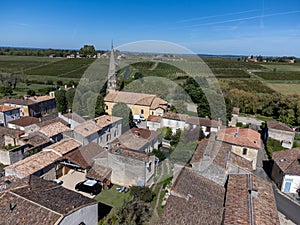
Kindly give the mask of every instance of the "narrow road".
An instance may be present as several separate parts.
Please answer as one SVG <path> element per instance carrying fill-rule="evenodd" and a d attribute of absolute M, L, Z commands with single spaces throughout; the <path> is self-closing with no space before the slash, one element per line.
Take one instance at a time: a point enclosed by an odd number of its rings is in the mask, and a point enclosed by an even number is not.
<path fill-rule="evenodd" d="M 300 206 L 296 204 L 292 201 L 287 198 L 278 192 L 277 188 L 276 188 L 273 183 L 273 190 L 275 198 L 278 211 L 285 215 L 287 219 L 289 219 L 295 223 L 298 224 L 300 224 Z"/>

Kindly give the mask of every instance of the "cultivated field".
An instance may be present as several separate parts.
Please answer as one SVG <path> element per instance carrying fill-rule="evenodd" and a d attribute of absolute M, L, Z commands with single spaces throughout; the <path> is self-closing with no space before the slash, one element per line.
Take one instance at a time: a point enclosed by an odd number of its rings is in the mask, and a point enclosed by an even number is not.
<path fill-rule="evenodd" d="M 284 95 L 291 95 L 296 94 L 300 95 L 300 84 L 292 83 L 266 83 L 267 86 L 271 88 L 277 92 L 278 92 Z"/>

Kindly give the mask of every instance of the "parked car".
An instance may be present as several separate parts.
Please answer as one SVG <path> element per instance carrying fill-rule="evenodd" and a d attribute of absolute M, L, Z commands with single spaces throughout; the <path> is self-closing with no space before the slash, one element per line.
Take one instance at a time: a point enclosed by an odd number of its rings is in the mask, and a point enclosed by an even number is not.
<path fill-rule="evenodd" d="M 60 185 L 63 184 L 63 181 L 58 179 L 53 179 L 52 182 L 53 182 Z"/>
<path fill-rule="evenodd" d="M 78 191 L 80 191 L 88 193 L 92 195 L 96 195 L 100 193 L 102 189 L 102 187 L 100 183 L 98 181 L 94 180 L 85 180 L 87 181 L 79 182 L 80 183 L 76 184 L 75 189 Z"/>

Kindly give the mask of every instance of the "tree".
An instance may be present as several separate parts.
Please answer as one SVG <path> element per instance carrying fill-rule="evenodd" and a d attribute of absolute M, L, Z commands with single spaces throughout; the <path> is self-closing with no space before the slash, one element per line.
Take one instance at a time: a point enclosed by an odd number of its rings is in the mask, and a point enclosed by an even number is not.
<path fill-rule="evenodd" d="M 68 109 L 71 109 L 73 105 L 74 96 L 75 96 L 76 89 L 72 88 L 68 90 L 67 90 L 65 94 L 66 99 L 67 101 L 67 105 Z"/>
<path fill-rule="evenodd" d="M 114 116 L 121 117 L 123 119 L 122 122 L 122 133 L 127 132 L 125 131 L 129 130 L 129 123 L 133 121 L 133 117 L 131 109 L 125 104 L 123 103 L 118 103 L 113 107 L 112 111 L 112 115 Z"/>
<path fill-rule="evenodd" d="M 68 105 L 66 97 L 66 91 L 64 90 L 59 90 L 55 92 L 55 96 L 57 111 L 63 113 L 67 112 L 68 106 Z"/>
<path fill-rule="evenodd" d="M 84 45 L 79 51 L 80 55 L 82 55 L 86 57 L 88 57 L 92 56 L 96 54 L 95 47 L 92 45 Z"/>
<path fill-rule="evenodd" d="M 105 114 L 105 108 L 104 110 L 105 105 L 103 96 L 100 93 L 97 98 L 95 109 L 95 117 L 101 116 L 101 115 Z"/>
<path fill-rule="evenodd" d="M 34 90 L 30 89 L 27 91 L 27 95 L 31 96 L 35 96 L 36 94 L 36 92 Z"/>
<path fill-rule="evenodd" d="M 3 86 L 5 87 L 0 87 L 0 94 L 1 92 L 4 96 L 11 95 L 12 95 L 13 91 L 11 86 Z"/>

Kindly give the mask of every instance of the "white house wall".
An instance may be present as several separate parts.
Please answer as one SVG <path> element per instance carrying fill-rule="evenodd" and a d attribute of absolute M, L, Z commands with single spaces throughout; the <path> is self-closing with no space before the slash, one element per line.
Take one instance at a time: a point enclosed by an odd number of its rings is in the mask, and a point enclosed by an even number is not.
<path fill-rule="evenodd" d="M 285 175 L 282 183 L 281 190 L 283 192 L 285 192 L 285 188 L 286 183 L 288 182 L 292 183 L 291 184 L 289 192 L 286 192 L 287 193 L 296 193 L 294 194 L 298 193 L 296 191 L 299 187 L 300 189 L 300 176 L 294 175 Z"/>
<path fill-rule="evenodd" d="M 70 214 L 65 216 L 59 224 L 60 225 L 75 225 L 83 223 L 83 224 L 88 225 L 97 225 L 98 223 L 98 203 L 93 204 L 95 205 L 86 206 L 77 210 Z"/>

